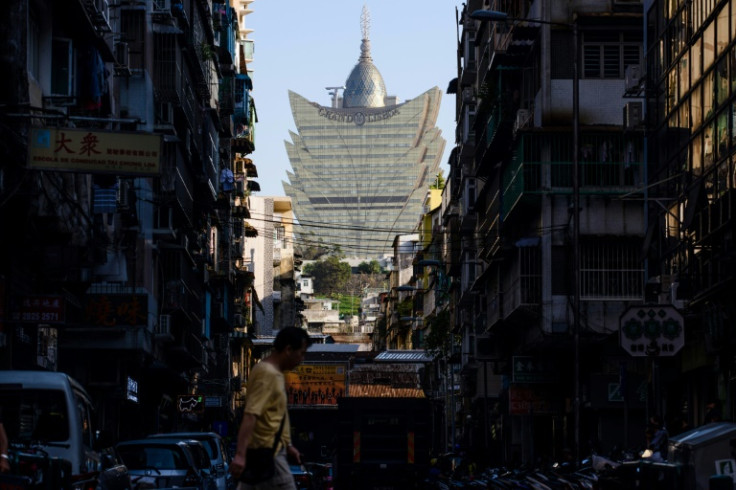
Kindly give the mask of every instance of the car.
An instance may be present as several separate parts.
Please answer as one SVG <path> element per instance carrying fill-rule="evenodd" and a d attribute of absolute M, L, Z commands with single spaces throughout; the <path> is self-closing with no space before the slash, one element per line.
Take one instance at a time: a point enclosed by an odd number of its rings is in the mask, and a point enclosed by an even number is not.
<path fill-rule="evenodd" d="M 312 474 L 303 464 L 290 464 L 290 470 L 294 479 L 296 486 L 297 490 L 312 490 L 315 488 L 313 479 Z"/>
<path fill-rule="evenodd" d="M 116 447 L 118 453 L 127 467 L 133 482 L 139 486 L 145 483 L 154 488 L 190 488 L 200 490 L 211 490 L 215 489 L 215 483 L 206 449 L 196 440 L 160 439 L 146 438 L 119 442 Z"/>
<path fill-rule="evenodd" d="M 47 486 L 67 487 L 66 481 L 73 482 L 75 487 L 89 487 L 104 490 L 117 490 L 130 488 L 130 480 L 127 468 L 119 462 L 112 447 L 112 440 L 105 431 L 96 431 L 93 402 L 83 386 L 73 378 L 62 372 L 7 370 L 0 370 L 0 405 L 3 415 L 3 424 L 10 446 L 11 473 L 22 479 L 27 477 L 30 481 L 29 486 L 37 483 L 55 481 Z M 0 488 L 5 488 L 4 482 L 0 482 Z"/>
<path fill-rule="evenodd" d="M 237 483 L 232 478 L 229 472 L 230 456 L 226 448 L 224 439 L 218 434 L 214 432 L 176 432 L 172 433 L 163 433 L 150 435 L 149 438 L 168 438 L 191 439 L 200 441 L 208 452 L 209 456 L 216 480 L 216 486 L 217 490 L 229 490 L 234 488 Z"/>

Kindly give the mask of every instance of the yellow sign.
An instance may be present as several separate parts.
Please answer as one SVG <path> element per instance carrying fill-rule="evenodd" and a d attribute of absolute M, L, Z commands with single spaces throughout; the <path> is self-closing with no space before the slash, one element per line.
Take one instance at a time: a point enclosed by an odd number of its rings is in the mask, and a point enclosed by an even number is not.
<path fill-rule="evenodd" d="M 293 371 L 286 373 L 286 381 L 288 400 L 289 405 L 328 406 L 337 406 L 337 398 L 345 396 L 346 370 L 343 364 L 302 364 Z"/>
<path fill-rule="evenodd" d="M 66 128 L 33 128 L 30 134 L 28 167 L 38 169 L 91 173 L 107 173 L 150 176 L 161 173 L 161 136 L 155 134 L 81 130 Z"/>

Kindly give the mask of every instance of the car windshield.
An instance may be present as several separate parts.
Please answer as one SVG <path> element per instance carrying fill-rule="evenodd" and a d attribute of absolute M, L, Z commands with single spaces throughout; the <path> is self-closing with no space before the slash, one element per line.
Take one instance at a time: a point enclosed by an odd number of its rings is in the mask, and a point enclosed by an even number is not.
<path fill-rule="evenodd" d="M 179 447 L 173 446 L 147 446 L 140 444 L 118 445 L 118 451 L 122 460 L 129 469 L 136 470 L 150 468 L 171 470 L 176 469 L 188 469 L 188 464 L 185 455 Z"/>
<path fill-rule="evenodd" d="M 207 452 L 200 444 L 190 444 L 188 446 L 193 457 L 195 464 L 198 469 L 206 469 L 211 467 L 211 461 Z"/>
<path fill-rule="evenodd" d="M 197 440 L 202 443 L 208 454 L 209 460 L 217 459 L 218 455 L 217 450 L 215 445 L 215 441 L 212 437 L 203 435 L 193 434 L 191 436 L 187 435 L 181 437 Z"/>
<path fill-rule="evenodd" d="M 216 447 L 215 442 L 212 438 L 201 438 L 203 439 L 198 439 L 203 445 L 207 451 L 208 455 L 210 459 L 217 459 L 218 456 Z"/>
<path fill-rule="evenodd" d="M 2 421 L 9 440 L 13 442 L 25 443 L 32 442 L 60 442 L 69 440 L 69 419 L 64 394 L 61 390 L 25 389 L 4 386 L 0 386 L 0 407 L 2 407 Z"/>

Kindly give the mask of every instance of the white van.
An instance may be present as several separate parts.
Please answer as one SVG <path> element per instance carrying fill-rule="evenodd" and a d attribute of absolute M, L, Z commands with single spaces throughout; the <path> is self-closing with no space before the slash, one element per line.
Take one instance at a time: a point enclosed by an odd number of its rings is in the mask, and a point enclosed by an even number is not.
<path fill-rule="evenodd" d="M 0 370 L 0 406 L 2 410 L 2 421 L 11 446 L 21 452 L 42 452 L 52 458 L 58 458 L 68 461 L 71 466 L 71 487 L 88 486 L 90 479 L 99 481 L 101 486 L 111 488 L 124 488 L 130 484 L 126 468 L 108 460 L 96 448 L 92 416 L 92 404 L 90 398 L 82 386 L 72 378 L 62 372 L 34 371 Z"/>

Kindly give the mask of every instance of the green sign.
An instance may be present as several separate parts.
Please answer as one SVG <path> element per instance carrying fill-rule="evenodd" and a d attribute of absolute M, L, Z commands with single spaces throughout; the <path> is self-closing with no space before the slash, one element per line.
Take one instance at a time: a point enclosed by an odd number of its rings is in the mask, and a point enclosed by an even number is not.
<path fill-rule="evenodd" d="M 531 356 L 513 356 L 512 379 L 513 383 L 525 383 L 529 384 L 540 383 L 551 383 L 557 381 L 556 368 L 552 359 L 539 358 Z"/>

